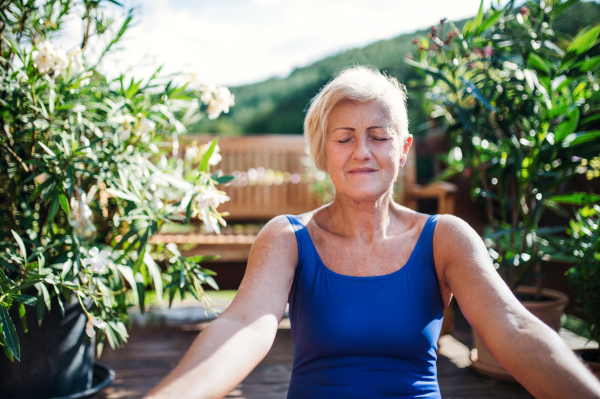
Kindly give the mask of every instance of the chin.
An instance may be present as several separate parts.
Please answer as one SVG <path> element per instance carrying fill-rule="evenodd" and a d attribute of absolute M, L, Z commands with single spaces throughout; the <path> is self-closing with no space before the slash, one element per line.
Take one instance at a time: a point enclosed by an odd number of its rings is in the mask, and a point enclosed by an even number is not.
<path fill-rule="evenodd" d="M 389 187 L 384 189 L 380 187 L 367 187 L 363 186 L 355 188 L 347 187 L 349 188 L 341 192 L 337 190 L 336 191 L 352 200 L 357 201 L 367 201 L 371 202 L 376 201 L 382 198 L 389 191 Z"/>

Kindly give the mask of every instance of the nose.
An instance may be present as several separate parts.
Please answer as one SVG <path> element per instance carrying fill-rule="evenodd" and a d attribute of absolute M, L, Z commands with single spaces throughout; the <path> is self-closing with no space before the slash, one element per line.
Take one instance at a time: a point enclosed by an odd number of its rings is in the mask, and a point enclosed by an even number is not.
<path fill-rule="evenodd" d="M 371 151 L 368 140 L 368 135 L 364 136 L 363 134 L 359 139 L 355 141 L 355 147 L 353 153 L 354 159 L 361 160 L 370 159 L 371 155 Z"/>

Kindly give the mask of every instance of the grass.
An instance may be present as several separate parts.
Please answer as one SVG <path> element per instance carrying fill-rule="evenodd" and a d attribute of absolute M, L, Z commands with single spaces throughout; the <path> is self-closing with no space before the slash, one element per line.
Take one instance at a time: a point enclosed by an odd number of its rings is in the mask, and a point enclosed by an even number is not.
<path fill-rule="evenodd" d="M 207 290 L 206 293 L 210 299 L 217 304 L 222 304 L 231 302 L 237 293 L 237 290 L 221 290 L 217 291 L 213 290 Z M 167 293 L 163 294 L 162 305 L 159 302 L 155 291 L 147 291 L 145 295 L 146 296 L 145 300 L 146 308 L 157 307 L 168 307 L 169 299 Z M 187 302 L 194 302 L 199 303 L 191 294 L 187 293 L 184 299 Z M 177 293 L 173 301 L 173 305 L 182 300 Z"/>

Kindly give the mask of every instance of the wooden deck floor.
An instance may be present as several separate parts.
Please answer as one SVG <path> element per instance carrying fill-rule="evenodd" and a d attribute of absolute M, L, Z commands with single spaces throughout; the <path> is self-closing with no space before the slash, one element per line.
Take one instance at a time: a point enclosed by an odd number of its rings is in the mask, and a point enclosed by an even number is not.
<path fill-rule="evenodd" d="M 188 323 L 192 318 L 189 311 L 178 309 L 165 317 L 140 325 L 135 323 L 131 330 L 129 343 L 123 348 L 115 351 L 107 349 L 98 361 L 107 365 L 116 371 L 116 380 L 99 398 L 106 399 L 127 399 L 140 398 L 159 382 L 178 362 L 206 323 Z M 438 365 L 438 377 L 442 396 L 447 399 L 488 399 L 503 398 L 524 399 L 533 397 L 520 385 L 496 382 L 476 375 L 469 367 L 469 347 L 471 339 L 469 325 L 457 311 L 454 336 L 444 336 L 440 342 Z M 291 332 L 285 319 L 278 331 L 273 347 L 267 356 L 244 381 L 226 397 L 229 398 L 268 399 L 285 399 L 292 370 L 293 350 Z"/>

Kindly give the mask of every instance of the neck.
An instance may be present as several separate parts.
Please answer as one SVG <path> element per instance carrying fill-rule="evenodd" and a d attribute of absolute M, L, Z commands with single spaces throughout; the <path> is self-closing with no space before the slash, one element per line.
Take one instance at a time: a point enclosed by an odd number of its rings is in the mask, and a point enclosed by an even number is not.
<path fill-rule="evenodd" d="M 348 237 L 352 237 L 366 244 L 383 240 L 388 236 L 387 232 L 391 217 L 393 217 L 394 204 L 393 199 L 393 192 L 391 189 L 381 197 L 374 201 L 359 201 L 353 200 L 345 196 L 336 194 L 332 203 L 327 207 L 332 225 L 337 226 L 335 233 Z"/>

